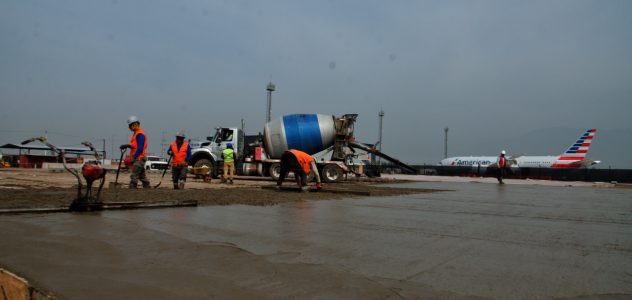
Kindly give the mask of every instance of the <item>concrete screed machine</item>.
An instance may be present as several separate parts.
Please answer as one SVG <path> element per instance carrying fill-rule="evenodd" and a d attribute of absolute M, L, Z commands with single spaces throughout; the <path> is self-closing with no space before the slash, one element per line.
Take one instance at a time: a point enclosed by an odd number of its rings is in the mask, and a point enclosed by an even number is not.
<path fill-rule="evenodd" d="M 340 117 L 321 114 L 294 114 L 281 117 L 265 124 L 263 135 L 246 136 L 242 129 L 236 128 L 217 127 L 214 136 L 207 137 L 207 141 L 197 142 L 192 142 L 192 156 L 190 162 L 193 174 L 203 177 L 207 181 L 218 176 L 223 164 L 221 153 L 231 143 L 237 156 L 236 171 L 237 175 L 256 176 L 269 176 L 274 180 L 278 179 L 280 172 L 280 158 L 283 152 L 290 149 L 297 149 L 312 155 L 316 162 L 323 181 L 328 182 L 334 182 L 342 180 L 345 175 L 351 173 L 357 176 L 361 176 L 364 163 L 358 159 L 357 149 L 379 156 L 413 173 L 418 171 L 400 161 L 364 144 L 356 142 L 353 133 L 357 114 L 346 114 Z"/>

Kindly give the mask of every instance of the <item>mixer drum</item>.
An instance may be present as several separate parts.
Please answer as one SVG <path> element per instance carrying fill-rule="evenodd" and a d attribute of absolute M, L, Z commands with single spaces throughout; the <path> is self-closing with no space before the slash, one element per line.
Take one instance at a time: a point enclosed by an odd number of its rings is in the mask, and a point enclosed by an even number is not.
<path fill-rule="evenodd" d="M 267 123 L 264 128 L 264 143 L 267 154 L 272 158 L 279 158 L 284 151 L 291 149 L 296 149 L 311 154 L 319 152 L 331 146 L 334 142 L 335 132 L 334 117 L 329 115 L 317 114 L 295 114 L 283 116 Z"/>

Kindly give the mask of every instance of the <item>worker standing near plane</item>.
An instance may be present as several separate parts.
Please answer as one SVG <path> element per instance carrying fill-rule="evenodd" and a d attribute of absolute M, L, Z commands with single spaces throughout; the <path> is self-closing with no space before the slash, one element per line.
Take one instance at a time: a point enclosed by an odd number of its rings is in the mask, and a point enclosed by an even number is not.
<path fill-rule="evenodd" d="M 222 157 L 224 160 L 223 169 L 223 173 L 222 182 L 228 182 L 229 184 L 233 184 L 233 180 L 235 167 L 235 161 L 236 157 L 235 152 L 231 143 L 228 143 L 226 149 L 224 149 L 222 153 Z"/>
<path fill-rule="evenodd" d="M 181 131 L 176 134 L 176 139 L 171 145 L 167 153 L 171 156 L 172 180 L 174 189 L 184 189 L 186 181 L 188 166 L 188 162 L 191 157 L 191 150 L 188 142 L 185 141 L 185 134 Z"/>
<path fill-rule="evenodd" d="M 506 166 L 506 159 L 505 154 L 506 154 L 505 150 L 502 150 L 499 157 L 498 158 L 497 162 L 498 168 L 498 175 L 497 177 L 499 184 L 504 184 L 503 179 L 504 174 Z"/>
<path fill-rule="evenodd" d="M 319 191 L 321 188 L 321 182 L 320 177 L 314 158 L 306 153 L 295 149 L 291 149 L 284 152 L 281 157 L 280 168 L 280 175 L 277 181 L 277 187 L 279 189 L 288 173 L 288 172 L 293 171 L 297 184 L 302 192 L 307 190 L 307 176 L 310 172 L 314 172 L 317 182 L 316 187 Z"/>
<path fill-rule="evenodd" d="M 127 121 L 129 129 L 133 132 L 133 134 L 130 140 L 130 144 L 121 145 L 120 149 L 131 148 L 131 153 L 125 159 L 125 164 L 131 169 L 129 188 L 137 188 L 138 181 L 141 180 L 143 188 L 150 188 L 150 182 L 147 178 L 145 170 L 146 157 L 146 153 L 148 142 L 145 132 L 140 126 L 139 119 L 135 116 L 130 116 Z"/>

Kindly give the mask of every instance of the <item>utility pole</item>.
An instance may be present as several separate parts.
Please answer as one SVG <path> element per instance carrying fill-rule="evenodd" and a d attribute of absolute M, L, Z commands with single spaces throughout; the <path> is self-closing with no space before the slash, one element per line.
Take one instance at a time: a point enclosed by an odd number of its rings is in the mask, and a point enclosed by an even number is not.
<path fill-rule="evenodd" d="M 105 162 L 106 156 L 106 139 L 104 138 L 102 139 L 103 145 L 103 149 L 102 147 L 103 153 L 103 163 Z"/>
<path fill-rule="evenodd" d="M 267 94 L 267 106 L 266 123 L 271 121 L 271 108 L 272 96 L 272 92 L 275 91 L 275 85 L 271 82 L 269 82 L 266 89 L 268 93 Z"/>
<path fill-rule="evenodd" d="M 46 139 L 47 141 L 48 139 L 48 134 L 47 130 L 45 130 L 45 134 L 44 135 Z M 47 156 L 49 152 L 47 151 L 49 150 L 45 150 L 44 152 L 45 153 L 43 154 Z"/>
<path fill-rule="evenodd" d="M 378 114 L 379 118 L 379 131 L 378 146 L 378 150 L 381 151 L 382 149 L 382 143 L 383 127 L 383 123 L 384 111 L 381 109 Z M 381 159 L 382 158 L 378 157 L 378 165 L 381 165 Z"/>
<path fill-rule="evenodd" d="M 165 137 L 165 133 L 166 132 L 162 131 L 161 140 L 161 158 L 163 158 L 165 157 L 166 141 Z"/>
<path fill-rule="evenodd" d="M 444 141 L 444 158 L 447 158 L 448 156 L 448 133 L 449 129 L 450 128 L 446 127 L 444 129 L 445 134 Z"/>

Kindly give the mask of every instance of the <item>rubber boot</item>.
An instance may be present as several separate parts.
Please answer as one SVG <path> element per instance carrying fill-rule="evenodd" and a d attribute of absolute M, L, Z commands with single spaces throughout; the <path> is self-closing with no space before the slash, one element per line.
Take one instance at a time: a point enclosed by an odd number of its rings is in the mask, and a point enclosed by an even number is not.
<path fill-rule="evenodd" d="M 179 185 L 176 183 L 174 183 L 173 186 L 175 190 L 179 189 Z"/>

